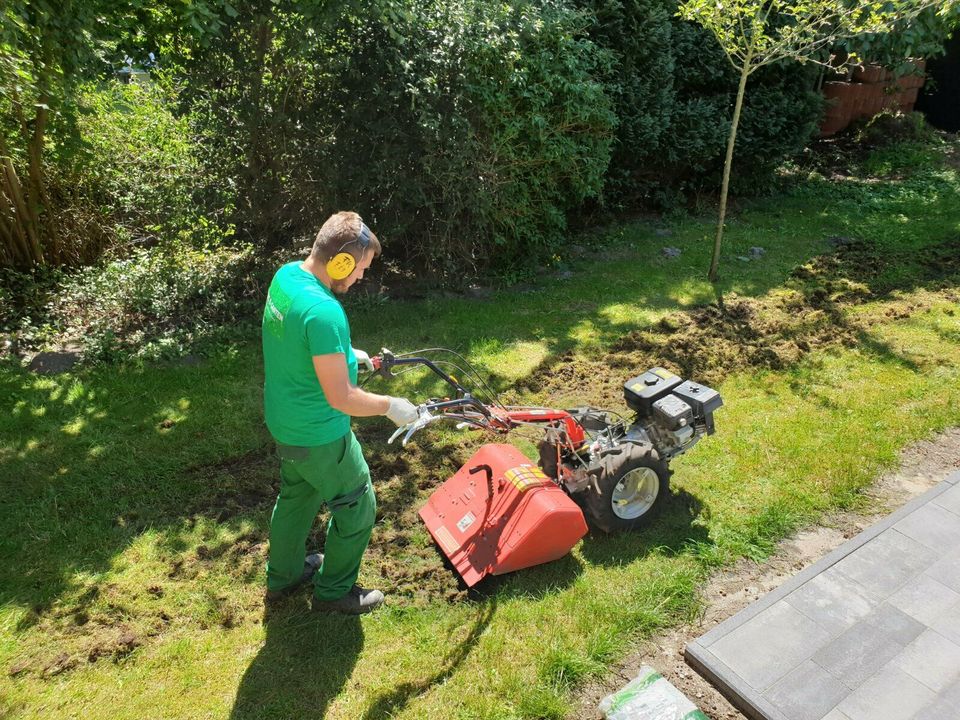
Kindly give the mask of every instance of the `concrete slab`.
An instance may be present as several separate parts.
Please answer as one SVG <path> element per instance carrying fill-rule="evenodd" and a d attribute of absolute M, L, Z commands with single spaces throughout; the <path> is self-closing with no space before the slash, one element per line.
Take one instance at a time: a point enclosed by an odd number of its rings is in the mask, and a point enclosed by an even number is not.
<path fill-rule="evenodd" d="M 927 546 L 935 551 L 945 546 L 957 547 L 960 543 L 960 515 L 955 514 L 935 503 L 931 502 L 902 519 L 894 526 L 900 533 Z"/>
<path fill-rule="evenodd" d="M 818 651 L 812 657 L 813 661 L 842 681 L 851 689 L 860 685 L 903 651 L 925 629 L 922 624 L 888 604 L 884 604 L 875 611 L 851 627 L 829 644 Z"/>
<path fill-rule="evenodd" d="M 933 502 L 937 505 L 950 511 L 957 515 L 960 515 L 960 485 L 955 485 L 952 489 L 948 490 L 937 497 Z"/>
<path fill-rule="evenodd" d="M 847 556 L 836 565 L 836 570 L 857 582 L 877 601 L 884 600 L 914 578 L 933 563 L 938 557 L 935 550 L 914 539 L 894 530 L 888 530 Z"/>
<path fill-rule="evenodd" d="M 820 720 L 850 693 L 850 689 L 825 670 L 812 661 L 805 661 L 789 673 L 764 693 L 764 697 L 781 710 L 790 720 Z"/>
<path fill-rule="evenodd" d="M 764 690 L 785 675 L 808 656 L 807 643 L 822 644 L 829 640 L 828 632 L 784 601 L 774 604 L 751 622 L 735 630 L 714 645 L 712 650 L 718 659 L 730 666 L 740 668 L 740 673 L 758 690 Z"/>
<path fill-rule="evenodd" d="M 838 635 L 868 614 L 877 606 L 877 601 L 868 594 L 864 588 L 841 573 L 834 567 L 826 570 L 786 597 L 786 602 L 817 623 L 832 635 Z"/>
<path fill-rule="evenodd" d="M 920 576 L 889 598 L 889 603 L 920 622 L 929 625 L 955 605 L 960 603 L 960 594 L 952 590 L 934 578 L 925 574 Z"/>
<path fill-rule="evenodd" d="M 837 708 L 852 720 L 910 720 L 918 711 L 936 701 L 936 694 L 931 690 L 898 668 L 889 665 L 875 675 L 841 701 Z"/>
<path fill-rule="evenodd" d="M 960 604 L 957 604 L 929 624 L 930 627 L 955 643 L 960 644 Z"/>
<path fill-rule="evenodd" d="M 758 601 L 686 646 L 687 661 L 728 696 L 748 717 L 758 720 L 919 720 L 923 718 L 960 718 L 960 471 L 851 540 Z"/>
<path fill-rule="evenodd" d="M 949 689 L 954 682 L 960 679 L 960 645 L 956 644 L 934 631 L 927 629 L 892 660 L 893 664 L 932 690 L 939 692 Z"/>
<path fill-rule="evenodd" d="M 926 570 L 925 574 L 960 594 L 960 552 L 947 553 L 933 564 Z"/>

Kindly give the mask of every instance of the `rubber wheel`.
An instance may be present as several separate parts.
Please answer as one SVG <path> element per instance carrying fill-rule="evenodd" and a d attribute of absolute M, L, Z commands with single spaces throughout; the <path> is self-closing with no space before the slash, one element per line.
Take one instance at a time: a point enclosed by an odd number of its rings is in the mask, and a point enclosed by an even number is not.
<path fill-rule="evenodd" d="M 608 453 L 601 461 L 603 471 L 597 480 L 600 490 L 599 495 L 592 486 L 583 493 L 582 503 L 588 522 L 595 528 L 607 533 L 613 533 L 638 529 L 647 523 L 659 512 L 669 494 L 669 478 L 671 473 L 666 462 L 661 460 L 655 450 L 647 446 L 627 445 L 622 447 L 622 451 Z"/>

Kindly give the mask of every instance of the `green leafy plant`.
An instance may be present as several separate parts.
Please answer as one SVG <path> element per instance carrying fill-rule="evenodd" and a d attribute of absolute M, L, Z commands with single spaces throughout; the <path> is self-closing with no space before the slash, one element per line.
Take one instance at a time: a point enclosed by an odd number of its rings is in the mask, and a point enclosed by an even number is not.
<path fill-rule="evenodd" d="M 601 190 L 616 121 L 601 78 L 608 72 L 610 57 L 586 37 L 588 18 L 561 2 L 528 2 L 509 6 L 476 0 L 381 1 L 354 5 L 350 11 L 311 3 L 256 3 L 219 13 L 219 28 L 197 39 L 177 60 L 190 80 L 183 96 L 193 109 L 203 138 L 205 165 L 237 192 L 233 214 L 240 236 L 267 248 L 313 232 L 328 212 L 355 207 L 381 236 L 386 253 L 436 278 L 454 281 L 478 267 L 503 268 L 549 256 L 561 241 L 568 213 Z"/>

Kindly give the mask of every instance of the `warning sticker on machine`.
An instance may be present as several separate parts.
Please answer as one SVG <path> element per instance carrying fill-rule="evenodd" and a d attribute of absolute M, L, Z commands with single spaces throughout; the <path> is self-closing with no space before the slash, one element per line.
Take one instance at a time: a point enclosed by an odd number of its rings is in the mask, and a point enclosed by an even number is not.
<path fill-rule="evenodd" d="M 446 527 L 440 526 L 433 532 L 435 538 L 448 555 L 453 553 L 459 548 L 459 544 L 455 541 L 453 537 Z"/>
<path fill-rule="evenodd" d="M 514 485 L 518 491 L 523 492 L 533 487 L 539 487 L 550 480 L 538 467 L 531 465 L 522 465 L 508 470 L 504 473 L 504 479 Z"/>
<path fill-rule="evenodd" d="M 457 522 L 457 527 L 461 532 L 465 532 L 468 527 L 473 524 L 476 518 L 473 512 L 469 512 Z"/>

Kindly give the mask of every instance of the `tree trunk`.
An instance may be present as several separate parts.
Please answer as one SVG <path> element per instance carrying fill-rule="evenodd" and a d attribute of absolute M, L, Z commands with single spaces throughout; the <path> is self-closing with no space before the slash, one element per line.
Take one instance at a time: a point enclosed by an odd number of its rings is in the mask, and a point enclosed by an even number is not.
<path fill-rule="evenodd" d="M 27 240 L 23 229 L 17 221 L 18 217 L 9 191 L 7 187 L 6 174 L 0 165 L 0 233 L 5 249 L 7 264 L 28 267 L 32 264 Z"/>
<path fill-rule="evenodd" d="M 721 190 L 718 226 L 708 278 L 712 282 L 716 282 L 725 217 L 730 175 L 737 131 L 741 112 L 747 79 L 750 73 L 750 65 L 752 54 L 748 53 L 743 63 L 727 147 Z"/>
<path fill-rule="evenodd" d="M 28 209 L 28 205 L 23 196 L 22 187 L 10 158 L 3 158 L 3 166 L 6 184 L 6 189 L 9 193 L 9 198 L 12 202 L 14 214 L 14 223 L 26 248 L 32 264 L 44 264 L 44 259 L 39 239 L 37 228 Z"/>
<path fill-rule="evenodd" d="M 40 249 L 39 240 L 42 226 L 41 215 L 44 209 L 49 209 L 47 198 L 43 168 L 43 147 L 45 140 L 45 130 L 49 111 L 45 106 L 48 101 L 47 97 L 41 96 L 37 109 L 34 124 L 34 130 L 28 148 L 28 170 L 29 184 L 26 198 L 30 224 L 36 229 L 37 241 L 37 262 L 43 265 L 44 257 Z M 57 260 L 60 254 L 55 238 L 52 223 L 47 223 L 48 227 L 43 228 L 45 235 L 50 235 L 51 243 L 46 243 L 53 260 Z"/>
<path fill-rule="evenodd" d="M 263 134 L 263 87 L 267 66 L 266 59 L 272 46 L 273 36 L 272 18 L 268 13 L 260 17 L 253 30 L 253 38 L 256 42 L 255 57 L 253 62 L 250 92 L 249 113 L 246 121 L 247 131 L 247 143 L 244 196 L 247 202 L 249 215 L 246 222 L 268 220 L 262 217 L 262 209 L 260 199 L 263 191 L 261 187 L 264 161 L 262 144 Z"/>

